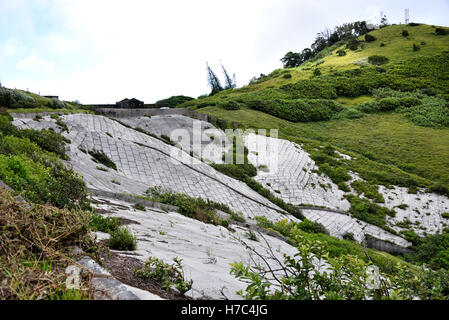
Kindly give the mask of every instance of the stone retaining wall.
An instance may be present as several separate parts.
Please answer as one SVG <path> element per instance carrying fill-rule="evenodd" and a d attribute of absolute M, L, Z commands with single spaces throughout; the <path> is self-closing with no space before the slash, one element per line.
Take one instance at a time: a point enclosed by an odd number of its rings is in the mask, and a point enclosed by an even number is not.
<path fill-rule="evenodd" d="M 365 238 L 367 245 L 368 248 L 377 249 L 375 250 L 384 251 L 393 254 L 409 254 L 414 252 L 412 249 L 406 248 L 398 245 L 391 242 L 382 240 L 371 236 L 369 235 L 365 235 Z"/>
<path fill-rule="evenodd" d="M 200 114 L 192 110 L 185 108 L 159 109 L 129 109 L 107 108 L 96 108 L 95 110 L 96 112 L 109 117 L 115 117 L 119 118 L 124 117 L 138 117 L 148 115 L 152 116 L 163 115 L 182 115 L 198 119 L 204 121 L 208 121 L 209 116 L 204 114 Z"/>

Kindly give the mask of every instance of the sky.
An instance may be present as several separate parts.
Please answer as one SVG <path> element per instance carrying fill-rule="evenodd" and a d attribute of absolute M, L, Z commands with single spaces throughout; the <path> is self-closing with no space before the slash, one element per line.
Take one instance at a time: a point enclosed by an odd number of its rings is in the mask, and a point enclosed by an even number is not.
<path fill-rule="evenodd" d="M 404 9 L 410 8 L 410 21 L 438 25 L 449 26 L 449 0 L 410 1 L 394 0 L 338 0 L 228 0 L 224 1 L 208 0 L 169 0 L 159 1 L 137 0 L 0 0 L 0 82 L 5 87 L 22 89 L 45 95 L 58 95 L 61 100 L 76 101 L 87 104 L 114 103 L 125 98 L 135 98 L 150 103 L 175 95 L 197 96 L 209 93 L 206 70 L 206 61 L 221 78 L 221 63 L 231 74 L 235 73 L 238 87 L 248 84 L 250 78 L 282 67 L 280 60 L 288 51 L 299 51 L 310 46 L 318 32 L 348 22 L 363 20 L 376 22 L 380 20 L 380 11 L 386 15 L 390 23 L 404 23 Z"/>

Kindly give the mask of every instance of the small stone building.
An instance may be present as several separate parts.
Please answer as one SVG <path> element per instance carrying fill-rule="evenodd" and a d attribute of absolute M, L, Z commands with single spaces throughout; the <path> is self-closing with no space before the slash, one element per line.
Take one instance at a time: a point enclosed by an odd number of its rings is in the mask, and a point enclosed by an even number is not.
<path fill-rule="evenodd" d="M 116 103 L 117 108 L 125 108 L 129 109 L 138 108 L 143 108 L 144 106 L 144 102 L 134 98 L 130 99 L 125 99 Z"/>

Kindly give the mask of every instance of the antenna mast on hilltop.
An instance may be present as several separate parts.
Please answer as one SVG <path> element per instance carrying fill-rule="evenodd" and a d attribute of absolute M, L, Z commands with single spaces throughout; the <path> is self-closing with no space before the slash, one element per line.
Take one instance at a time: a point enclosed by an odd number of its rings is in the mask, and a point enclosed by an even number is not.
<path fill-rule="evenodd" d="M 410 21 L 409 16 L 409 9 L 405 9 L 405 24 L 409 24 Z"/>

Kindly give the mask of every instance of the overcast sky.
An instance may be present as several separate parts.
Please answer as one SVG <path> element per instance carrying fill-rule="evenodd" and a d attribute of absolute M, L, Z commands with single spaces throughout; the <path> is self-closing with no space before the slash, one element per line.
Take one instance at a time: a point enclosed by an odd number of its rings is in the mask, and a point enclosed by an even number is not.
<path fill-rule="evenodd" d="M 437 25 L 449 25 L 449 0 L 409 1 L 374 0 L 370 1 L 340 0 L 228 0 L 224 1 L 206 0 L 122 1 L 102 0 L 0 0 L 0 81 L 3 86 L 28 90 L 46 95 L 58 95 L 65 100 L 78 100 L 84 103 L 113 103 L 126 97 L 134 97 L 149 103 L 174 95 L 186 95 L 195 97 L 209 92 L 206 75 L 206 60 L 221 77 L 220 62 L 237 77 L 238 86 L 246 85 L 251 77 L 282 67 L 280 60 L 287 51 L 299 51 L 311 45 L 316 34 L 326 28 L 358 20 L 379 20 L 380 11 L 384 12 L 391 23 L 404 23 L 404 9 L 409 8 L 411 21 Z"/>

